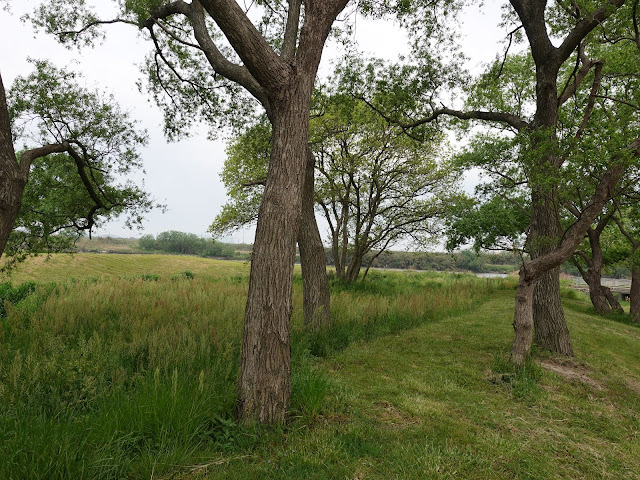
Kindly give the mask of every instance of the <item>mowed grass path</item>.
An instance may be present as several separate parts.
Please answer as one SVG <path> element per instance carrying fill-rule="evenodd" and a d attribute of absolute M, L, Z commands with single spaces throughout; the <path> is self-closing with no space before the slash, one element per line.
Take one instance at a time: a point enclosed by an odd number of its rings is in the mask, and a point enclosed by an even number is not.
<path fill-rule="evenodd" d="M 513 293 L 501 292 L 475 310 L 370 342 L 354 344 L 316 367 L 332 380 L 332 393 L 327 403 L 330 407 L 311 424 L 298 426 L 282 437 L 275 436 L 247 456 L 222 457 L 199 473 L 195 472 L 174 478 L 355 479 L 638 479 L 640 472 L 640 329 L 574 311 L 573 307 L 584 308 L 581 302 L 570 301 L 567 311 L 578 360 L 569 361 L 538 354 L 538 360 L 564 371 L 563 376 L 534 365 L 527 376 L 495 373 L 504 370 L 511 334 Z M 582 381 L 571 373 L 581 374 Z"/>
<path fill-rule="evenodd" d="M 301 325 L 301 294 L 299 273 L 294 283 L 292 417 L 287 425 L 275 428 L 243 427 L 233 421 L 233 401 L 237 371 L 242 313 L 248 280 L 248 264 L 178 256 L 80 255 L 27 262 L 15 273 L 12 281 L 57 281 L 60 285 L 50 293 L 43 291 L 22 306 L 10 307 L 0 348 L 5 363 L 0 368 L 3 425 L 7 448 L 0 450 L 8 478 L 308 479 L 626 479 L 638 479 L 640 470 L 640 329 L 592 314 L 586 300 L 564 300 L 576 354 L 573 362 L 534 352 L 535 362 L 516 372 L 506 362 L 512 336 L 513 282 L 480 280 L 458 275 L 374 272 L 370 281 L 350 287 L 332 285 L 335 328 L 323 334 L 308 334 Z M 144 274 L 159 275 L 158 282 L 141 279 Z M 178 275 L 186 270 L 196 274 L 193 280 Z"/>

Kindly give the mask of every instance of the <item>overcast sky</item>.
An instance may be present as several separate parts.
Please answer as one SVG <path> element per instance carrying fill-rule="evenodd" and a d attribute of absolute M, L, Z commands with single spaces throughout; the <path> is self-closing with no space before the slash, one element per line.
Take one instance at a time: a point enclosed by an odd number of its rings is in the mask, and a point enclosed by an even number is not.
<path fill-rule="evenodd" d="M 136 83 L 140 76 L 139 66 L 150 48 L 150 42 L 144 38 L 131 26 L 115 25 L 107 27 L 107 37 L 104 43 L 92 49 L 68 50 L 46 35 L 35 34 L 31 26 L 20 21 L 22 14 L 33 9 L 39 2 L 35 0 L 21 1 L 12 0 L 10 14 L 0 10 L 0 69 L 6 89 L 10 88 L 16 76 L 29 74 L 32 69 L 26 58 L 48 59 L 58 66 L 65 66 L 82 73 L 87 87 L 112 93 L 120 105 L 131 113 L 149 133 L 149 145 L 141 152 L 145 165 L 144 186 L 156 200 L 167 205 L 167 212 L 155 211 L 147 215 L 143 231 L 154 235 L 167 230 L 178 230 L 203 235 L 226 200 L 224 188 L 219 177 L 225 158 L 224 140 L 212 141 L 206 140 L 206 128 L 202 128 L 189 139 L 174 143 L 167 143 L 162 131 L 162 114 L 146 95 L 138 91 Z M 483 63 L 491 61 L 502 50 L 499 43 L 505 36 L 498 26 L 501 2 L 487 1 L 482 11 L 474 7 L 468 8 L 463 18 L 463 49 L 470 60 L 469 67 L 475 70 Z M 406 39 L 391 22 L 372 22 L 357 18 L 355 34 L 361 50 L 370 55 L 395 60 L 401 54 L 406 53 Z M 138 236 L 142 233 L 124 228 L 122 222 L 114 221 L 98 231 L 98 235 Z M 331 61 L 340 53 L 335 46 L 329 45 L 325 51 L 320 72 L 329 72 Z M 232 235 L 234 241 L 252 242 L 253 229 Z"/>

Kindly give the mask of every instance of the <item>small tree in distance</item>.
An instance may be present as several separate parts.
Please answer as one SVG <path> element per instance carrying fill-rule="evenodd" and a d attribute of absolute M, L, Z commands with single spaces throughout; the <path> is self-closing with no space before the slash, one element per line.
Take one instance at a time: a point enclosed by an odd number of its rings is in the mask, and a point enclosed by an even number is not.
<path fill-rule="evenodd" d="M 329 240 L 338 278 L 350 284 L 358 279 L 362 267 L 366 267 L 363 279 L 377 257 L 399 241 L 410 239 L 424 245 L 437 229 L 438 220 L 451 203 L 458 198 L 456 180 L 458 176 L 453 166 L 443 159 L 443 136 L 434 128 L 422 133 L 426 140 L 417 140 L 404 134 L 402 130 L 383 120 L 362 102 L 347 94 L 340 93 L 342 76 L 332 85 L 323 87 L 315 94 L 314 115 L 310 124 L 310 147 L 316 159 L 316 173 L 315 204 L 329 225 Z M 213 222 L 210 231 L 219 235 L 255 221 L 262 194 L 271 137 L 269 125 L 261 122 L 250 127 L 230 144 L 222 176 L 230 200 Z"/>

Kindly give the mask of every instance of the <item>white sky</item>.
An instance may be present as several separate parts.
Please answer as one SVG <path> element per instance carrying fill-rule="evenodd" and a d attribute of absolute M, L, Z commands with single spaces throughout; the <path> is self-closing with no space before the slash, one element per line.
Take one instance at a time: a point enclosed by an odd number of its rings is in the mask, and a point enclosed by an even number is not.
<path fill-rule="evenodd" d="M 58 66 L 65 66 L 83 73 L 87 87 L 112 93 L 118 103 L 140 122 L 141 127 L 147 129 L 150 139 L 148 146 L 141 152 L 145 167 L 144 186 L 156 200 L 167 205 L 167 212 L 155 211 L 148 214 L 144 223 L 144 232 L 154 234 L 169 230 L 178 230 L 203 235 L 226 200 L 224 188 L 219 178 L 225 158 L 224 141 L 207 141 L 205 127 L 191 138 L 175 143 L 167 143 L 162 131 L 162 114 L 146 95 L 138 91 L 136 82 L 140 77 L 139 66 L 151 47 L 150 42 L 138 34 L 134 27 L 122 25 L 108 26 L 106 42 L 92 49 L 67 50 L 50 37 L 42 34 L 35 35 L 31 26 L 20 21 L 20 16 L 38 4 L 37 0 L 11 1 L 11 14 L 0 10 L 0 69 L 6 89 L 10 88 L 16 76 L 29 74 L 33 69 L 26 58 L 48 59 Z M 481 11 L 474 7 L 468 7 L 463 17 L 463 48 L 470 61 L 468 65 L 473 71 L 481 64 L 492 60 L 503 50 L 499 44 L 505 35 L 499 27 L 501 1 L 489 0 Z M 357 18 L 356 37 L 361 49 L 368 55 L 395 60 L 399 55 L 408 53 L 406 39 L 391 22 L 372 22 Z M 95 233 L 99 235 L 138 236 L 142 233 L 124 228 L 122 222 L 114 221 Z M 325 51 L 321 72 L 328 72 L 331 59 L 337 55 L 336 47 L 329 45 Z M 233 235 L 234 242 L 253 242 L 253 229 Z M 473 177 L 466 180 L 467 188 L 474 182 Z"/>

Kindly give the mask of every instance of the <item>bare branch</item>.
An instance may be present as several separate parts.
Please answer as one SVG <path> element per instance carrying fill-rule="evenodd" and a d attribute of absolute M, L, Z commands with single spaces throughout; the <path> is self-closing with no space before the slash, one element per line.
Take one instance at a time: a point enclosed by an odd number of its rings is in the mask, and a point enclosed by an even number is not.
<path fill-rule="evenodd" d="M 403 129 L 411 129 L 435 121 L 442 115 L 452 116 L 464 120 L 480 120 L 507 124 L 519 131 L 528 127 L 529 123 L 515 115 L 503 112 L 473 111 L 459 111 L 446 108 L 435 109 L 431 115 L 417 121 L 408 123 L 393 118 L 387 115 L 362 96 L 358 96 L 354 95 L 354 97 L 362 101 L 384 118 L 387 122 L 397 125 Z"/>
<path fill-rule="evenodd" d="M 618 9 L 624 5 L 625 0 L 607 0 L 595 12 L 579 21 L 572 30 L 565 38 L 561 45 L 556 50 L 557 59 L 558 65 L 565 61 L 578 46 L 583 39 L 595 28 L 614 13 Z"/>
<path fill-rule="evenodd" d="M 580 43 L 577 61 L 581 63 L 581 67 L 574 78 L 574 81 L 569 88 L 569 81 L 573 75 L 569 77 L 568 81 L 558 99 L 558 107 L 562 105 L 577 92 L 577 90 L 593 66 L 602 62 L 595 61 L 588 59 L 584 53 L 584 46 Z"/>
<path fill-rule="evenodd" d="M 295 56 L 297 41 L 301 8 L 301 0 L 289 0 L 289 8 L 282 50 L 281 57 L 288 60 L 293 58 Z"/>
<path fill-rule="evenodd" d="M 292 68 L 273 51 L 271 47 L 239 6 L 235 0 L 200 0 L 200 3 L 214 20 L 252 75 L 262 87 L 268 90 L 282 85 L 284 79 L 289 77 Z"/>
<path fill-rule="evenodd" d="M 501 75 L 505 64 L 507 59 L 508 53 L 512 44 L 514 35 L 521 29 L 523 28 L 523 25 L 521 24 L 510 32 L 508 33 L 509 39 L 509 41 L 504 53 L 502 62 L 499 70 L 495 78 L 499 78 Z"/>

